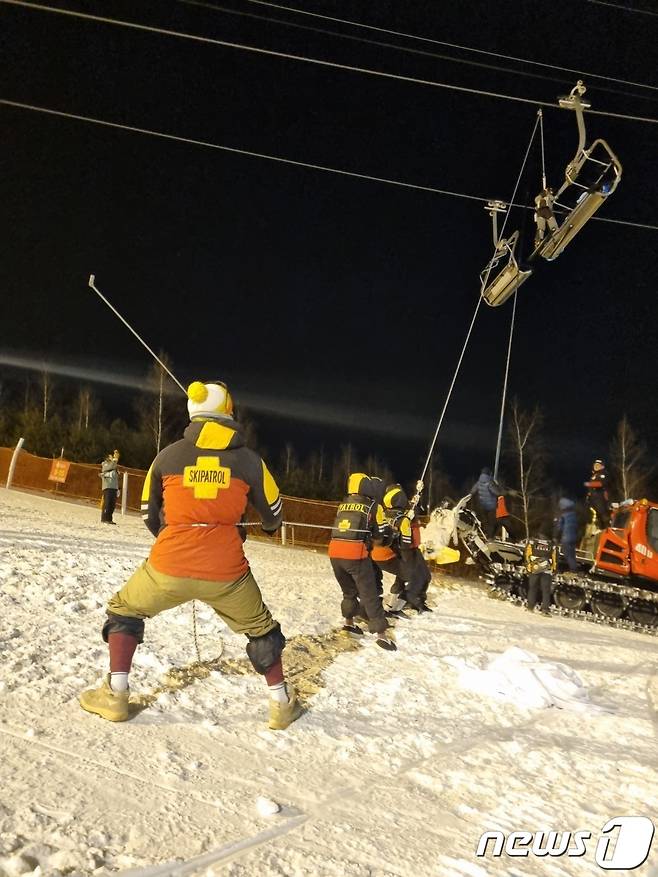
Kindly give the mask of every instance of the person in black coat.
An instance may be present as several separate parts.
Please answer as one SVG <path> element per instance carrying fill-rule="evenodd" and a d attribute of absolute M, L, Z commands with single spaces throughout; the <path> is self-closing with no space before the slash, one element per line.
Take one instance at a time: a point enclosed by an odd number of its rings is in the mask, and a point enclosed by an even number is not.
<path fill-rule="evenodd" d="M 608 527 L 610 522 L 609 505 L 609 498 L 607 488 L 607 475 L 605 463 L 599 459 L 594 461 L 590 479 L 583 484 L 588 490 L 586 501 L 588 506 L 595 511 L 600 528 L 604 529 Z"/>
<path fill-rule="evenodd" d="M 566 498 L 560 498 L 558 505 L 560 513 L 555 521 L 554 534 L 554 540 L 559 543 L 562 552 L 567 562 L 570 571 L 575 572 L 578 568 L 576 557 L 576 547 L 578 540 L 578 521 L 574 502 Z"/>

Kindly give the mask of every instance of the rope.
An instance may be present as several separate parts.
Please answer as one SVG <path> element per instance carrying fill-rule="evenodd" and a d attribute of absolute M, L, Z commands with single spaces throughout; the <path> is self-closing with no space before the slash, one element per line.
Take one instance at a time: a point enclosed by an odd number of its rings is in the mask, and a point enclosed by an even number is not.
<path fill-rule="evenodd" d="M 300 55 L 272 50 L 250 45 L 142 24 L 134 22 L 52 7 L 43 4 L 31 3 L 24 0 L 0 0 L 0 3 L 68 16 L 126 28 L 178 38 L 273 57 L 356 73 L 431 87 L 478 95 L 556 109 L 555 105 L 551 103 L 495 92 L 391 73 L 370 68 L 366 68 Z M 658 119 L 591 110 L 586 112 L 627 120 L 658 124 Z"/>
<path fill-rule="evenodd" d="M 543 189 L 545 190 L 547 187 L 547 183 L 545 163 L 544 129 L 543 126 L 543 111 L 540 109 L 538 112 L 540 124 L 541 159 L 542 165 L 542 175 Z"/>
<path fill-rule="evenodd" d="M 651 90 L 658 91 L 658 87 L 585 71 L 580 69 L 561 67 L 561 66 L 475 48 L 439 40 L 366 24 L 352 20 L 344 19 L 271 2 L 264 0 L 246 0 L 253 4 L 264 6 L 347 25 L 357 28 L 383 33 L 421 42 L 455 49 L 530 65 L 591 78 L 604 79 L 621 84 L 634 86 Z M 602 2 L 602 0 L 590 0 L 590 2 Z"/>
<path fill-rule="evenodd" d="M 201 664 L 202 662 L 198 638 L 197 619 L 197 610 L 196 601 L 192 600 L 192 614 L 193 636 L 196 654 L 198 663 Z"/>
<path fill-rule="evenodd" d="M 423 482 L 434 451 L 436 443 L 444 418 L 462 363 L 482 301 L 482 294 L 486 288 L 490 274 L 494 264 L 495 254 L 494 249 L 494 257 L 490 260 L 485 277 L 482 282 L 481 291 L 465 340 L 439 419 L 419 481 Z M 535 120 L 530 138 L 514 188 L 512 196 L 509 203 L 513 202 L 522 178 L 530 151 L 539 123 L 539 114 Z M 499 236 L 499 241 L 503 240 L 505 229 L 511 212 L 508 208 Z M 420 499 L 418 491 L 412 502 L 412 510 Z"/>
<path fill-rule="evenodd" d="M 517 302 L 517 289 L 514 294 L 508 346 L 502 399 L 501 404 L 499 426 L 496 451 L 494 467 L 494 481 L 497 481 L 502 443 L 502 437 L 508 382 L 513 337 Z"/>
<path fill-rule="evenodd" d="M 181 136 L 159 131 L 133 126 L 53 109 L 0 98 L 0 105 L 41 113 L 61 118 L 65 118 L 129 132 L 216 150 L 329 173 L 398 187 L 468 200 L 486 204 L 492 199 L 469 194 L 362 173 L 273 155 Z M 591 221 L 605 222 L 658 231 L 658 225 L 594 216 Z M 528 210 L 535 210 L 532 206 L 510 201 L 510 206 Z"/>

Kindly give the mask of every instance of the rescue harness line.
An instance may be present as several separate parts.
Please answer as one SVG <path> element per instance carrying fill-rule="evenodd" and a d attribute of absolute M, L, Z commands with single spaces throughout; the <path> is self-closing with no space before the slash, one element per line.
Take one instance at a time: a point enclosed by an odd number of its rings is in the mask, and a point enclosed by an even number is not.
<path fill-rule="evenodd" d="M 493 475 L 494 481 L 497 481 L 500 460 L 504 419 L 511 355 L 513 335 L 514 331 L 518 289 L 514 293 L 511 319 L 505 372 L 503 390 L 500 413 L 499 426 Z"/>
<path fill-rule="evenodd" d="M 418 504 L 424 485 L 424 479 L 435 449 L 435 447 L 452 394 L 471 336 L 483 299 L 482 294 L 487 285 L 489 276 L 494 266 L 497 247 L 495 247 L 493 256 L 489 263 L 483 280 L 475 309 L 443 406 L 420 477 L 416 485 L 416 493 L 411 501 L 410 508 L 413 513 Z M 540 120 L 538 113 L 531 134 L 509 204 L 513 202 L 521 181 Z M 508 207 L 498 238 L 499 242 L 503 240 L 504 231 L 510 215 L 510 208 Z"/>
<path fill-rule="evenodd" d="M 543 112 L 541 108 L 539 108 L 538 113 L 540 124 L 541 159 L 542 167 L 542 186 L 545 191 L 547 187 L 547 182 L 545 162 L 544 128 L 543 125 Z"/>

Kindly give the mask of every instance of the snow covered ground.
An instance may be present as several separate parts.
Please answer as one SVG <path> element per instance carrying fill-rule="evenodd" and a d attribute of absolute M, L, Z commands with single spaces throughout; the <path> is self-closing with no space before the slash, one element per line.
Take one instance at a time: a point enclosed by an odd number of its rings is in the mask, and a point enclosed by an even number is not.
<path fill-rule="evenodd" d="M 465 583 L 431 588 L 435 613 L 397 623 L 398 653 L 387 653 L 368 641 L 362 648 L 330 633 L 338 624 L 339 595 L 325 555 L 248 541 L 248 555 L 269 604 L 291 642 L 284 656 L 310 709 L 287 733 L 266 728 L 266 692 L 262 681 L 245 665 L 243 644 L 202 607 L 199 611 L 199 640 L 206 671 L 185 671 L 196 660 L 189 606 L 150 621 L 131 678 L 136 714 L 130 722 L 114 725 L 81 711 L 76 695 L 106 671 L 106 649 L 99 636 L 106 600 L 147 553 L 151 540 L 138 518 L 119 518 L 117 527 L 100 526 L 96 509 L 0 489 L 0 876 L 110 873 L 229 875 L 290 875 L 367 877 L 604 874 L 593 858 L 597 837 L 610 817 L 648 815 L 658 825 L 658 638 L 562 619 L 532 616 Z M 489 660 L 515 646 L 576 672 L 590 699 L 576 709 L 532 707 L 521 691 L 498 693 Z M 592 831 L 592 840 L 582 858 L 475 858 L 481 833 L 496 830 Z M 261 794 L 282 804 L 279 815 L 261 816 L 255 804 Z M 646 863 L 632 874 L 658 874 L 658 838 Z"/>

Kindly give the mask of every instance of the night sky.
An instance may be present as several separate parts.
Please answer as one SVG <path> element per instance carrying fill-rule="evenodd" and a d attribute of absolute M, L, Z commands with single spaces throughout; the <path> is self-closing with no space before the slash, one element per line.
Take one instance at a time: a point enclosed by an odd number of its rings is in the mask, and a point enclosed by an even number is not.
<path fill-rule="evenodd" d="M 354 179 L 1 106 L 0 208 L 2 325 L 1 352 L 142 375 L 150 364 L 144 350 L 86 286 L 92 271 L 100 288 L 155 348 L 167 351 L 181 380 L 225 376 L 236 397 L 249 405 L 265 444 L 274 452 L 288 439 L 303 452 L 323 441 L 328 448 L 348 441 L 387 458 L 400 478 L 414 478 L 432 434 L 478 296 L 480 272 L 491 255 L 491 223 L 480 203 Z M 535 119 L 530 105 L 374 77 L 0 4 L 1 98 L 284 157 L 489 198 L 509 199 Z M 655 454 L 658 444 L 654 386 L 658 365 L 656 295 L 658 232 L 591 221 L 556 262 L 542 264 L 520 291 L 509 391 L 525 405 L 543 407 L 555 479 L 578 486 L 595 456 L 605 455 L 617 422 L 625 412 Z M 658 19 L 647 2 L 634 1 L 635 12 L 586 0 L 466 2 L 299 2 L 308 10 L 464 45 L 655 86 Z M 176 0 L 53 3 L 52 5 L 296 54 L 551 102 L 570 90 L 578 76 L 371 32 L 237 0 L 225 4 L 251 18 Z M 442 464 L 458 482 L 493 461 L 511 305 L 493 310 L 483 306 L 438 446 Z M 623 182 L 597 215 L 658 225 L 658 125 L 588 115 L 588 139 L 606 137 L 624 165 Z M 584 77 L 594 109 L 658 118 L 658 91 Z M 558 188 L 577 144 L 575 113 L 545 109 L 548 183 Z M 270 18 L 508 68 L 503 72 L 273 23 Z M 539 149 L 534 149 L 518 197 L 528 205 L 541 187 Z M 526 240 L 532 236 L 532 214 L 512 212 L 510 229 L 524 222 Z"/>

